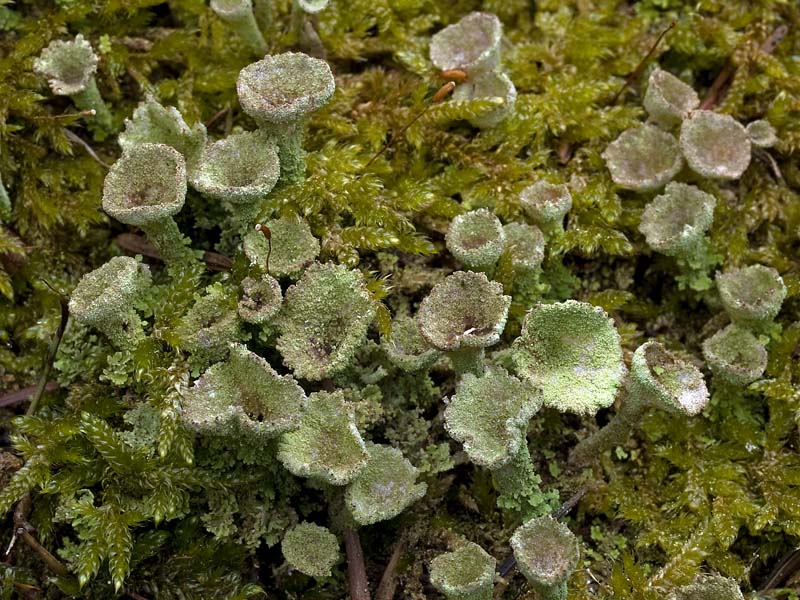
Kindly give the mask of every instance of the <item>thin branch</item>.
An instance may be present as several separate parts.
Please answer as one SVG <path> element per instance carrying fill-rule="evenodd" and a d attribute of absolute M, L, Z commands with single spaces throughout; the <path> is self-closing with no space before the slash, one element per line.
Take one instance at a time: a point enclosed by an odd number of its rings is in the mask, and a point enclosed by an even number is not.
<path fill-rule="evenodd" d="M 0 407 L 5 407 L 26 401 L 34 394 L 38 387 L 38 385 L 34 386 L 31 386 L 0 396 Z M 54 381 L 48 381 L 45 386 L 45 391 L 53 391 L 59 388 L 58 383 Z"/>
<path fill-rule="evenodd" d="M 91 146 L 76 134 L 67 128 L 65 131 L 68 139 L 72 142 L 82 146 L 89 155 L 92 158 L 102 166 L 107 169 L 109 169 L 110 165 L 101 159 L 91 147 Z"/>
<path fill-rule="evenodd" d="M 667 28 L 662 31 L 646 55 L 639 63 L 631 74 L 626 79 L 609 104 L 614 105 L 626 88 L 639 78 L 646 64 L 654 54 L 658 46 L 667 33 L 673 29 L 677 25 L 677 21 L 672 21 Z"/>
<path fill-rule="evenodd" d="M 58 294 L 59 298 L 61 312 L 59 325 L 50 346 L 39 380 L 28 407 L 25 414 L 30 415 L 35 413 L 41 398 L 46 388 L 56 355 L 66 328 L 69 316 L 68 302 L 67 298 L 52 288 L 46 281 L 42 280 L 54 293 Z"/>
<path fill-rule="evenodd" d="M 161 255 L 153 245 L 141 236 L 131 233 L 123 233 L 115 238 L 117 245 L 122 249 L 129 253 L 140 254 L 156 260 L 161 260 Z M 233 264 L 231 259 L 224 255 L 215 252 L 205 251 L 202 260 L 206 263 L 209 270 L 218 272 L 231 270 Z"/>
<path fill-rule="evenodd" d="M 759 589 L 759 591 L 765 591 L 777 588 L 789 579 L 792 575 L 800 570 L 800 549 L 795 549 L 783 557 L 770 574 L 766 580 Z"/>
<path fill-rule="evenodd" d="M 27 516 L 31 509 L 32 501 L 29 492 L 18 503 L 13 516 L 15 531 L 15 535 L 24 541 L 43 561 L 52 572 L 62 577 L 69 577 L 70 573 L 64 564 L 62 563 L 36 540 L 32 533 L 34 529 L 27 520 Z"/>
<path fill-rule="evenodd" d="M 397 585 L 396 575 L 399 562 L 406 545 L 405 535 L 401 534 L 395 545 L 391 556 L 388 562 L 383 574 L 376 592 L 376 600 L 393 600 Z"/>
<path fill-rule="evenodd" d="M 344 534 L 347 563 L 349 590 L 351 600 L 370 600 L 370 595 L 363 552 L 361 545 L 359 536 L 357 531 L 352 529 L 347 529 Z"/>

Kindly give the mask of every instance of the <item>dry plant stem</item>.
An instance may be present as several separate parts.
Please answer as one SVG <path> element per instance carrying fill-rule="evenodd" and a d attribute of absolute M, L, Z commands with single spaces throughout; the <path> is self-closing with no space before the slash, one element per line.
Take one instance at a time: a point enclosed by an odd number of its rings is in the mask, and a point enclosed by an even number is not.
<path fill-rule="evenodd" d="M 91 146 L 76 134 L 67 129 L 65 130 L 67 138 L 72 142 L 82 146 L 92 159 L 93 159 L 106 169 L 110 169 L 110 165 L 102 160 L 91 147 Z"/>
<path fill-rule="evenodd" d="M 347 563 L 349 590 L 351 600 L 370 600 L 370 596 L 366 572 L 363 552 L 357 531 L 352 529 L 347 529 L 344 534 Z"/>
<path fill-rule="evenodd" d="M 399 562 L 406 545 L 405 537 L 402 533 L 395 545 L 392 554 L 385 569 L 376 592 L 376 600 L 393 600 L 397 585 L 396 575 Z"/>
<path fill-rule="evenodd" d="M 43 561 L 52 572 L 62 577 L 69 577 L 69 571 L 61 562 L 39 543 L 30 532 L 34 529 L 27 521 L 27 516 L 31 509 L 32 502 L 30 494 L 26 494 L 18 503 L 13 516 L 15 531 L 15 535 L 24 541 Z"/>
<path fill-rule="evenodd" d="M 701 103 L 699 108 L 703 110 L 709 110 L 716 106 L 721 98 L 723 89 L 734 74 L 736 70 L 736 66 L 729 59 L 712 84 L 705 98 Z M 771 35 L 760 45 L 760 50 L 766 54 L 770 54 L 785 36 L 788 32 L 788 26 L 782 25 L 775 29 Z"/>
<path fill-rule="evenodd" d="M 61 312 L 59 325 L 51 344 L 37 385 L 26 413 L 28 415 L 34 414 L 38 406 L 40 400 L 47 386 L 49 376 L 69 318 L 68 301 L 65 297 L 59 294 L 60 306 Z"/>
<path fill-rule="evenodd" d="M 28 400 L 35 392 L 38 388 L 38 385 L 34 386 L 30 386 L 2 396 L 0 396 L 0 408 L 10 406 Z M 57 382 L 53 381 L 47 381 L 44 391 L 50 392 L 56 390 L 59 386 Z"/>
<path fill-rule="evenodd" d="M 777 566 L 772 571 L 767 579 L 758 590 L 765 591 L 781 587 L 786 581 L 790 579 L 792 575 L 800 571 L 800 549 L 795 549 L 781 559 Z"/>
<path fill-rule="evenodd" d="M 131 253 L 138 254 L 157 260 L 161 260 L 161 256 L 154 246 L 144 238 L 135 234 L 129 233 L 122 233 L 115 240 L 117 244 L 121 249 Z M 213 252 L 205 251 L 202 259 L 206 263 L 209 270 L 217 272 L 230 270 L 232 267 L 232 263 L 231 259 L 224 255 Z"/>
<path fill-rule="evenodd" d="M 646 55 L 639 63 L 632 73 L 627 77 L 624 83 L 617 92 L 609 104 L 614 105 L 626 88 L 639 78 L 640 75 L 649 59 L 653 56 L 658 46 L 667 33 L 677 25 L 677 21 L 672 21 L 667 28 L 662 31 Z"/>

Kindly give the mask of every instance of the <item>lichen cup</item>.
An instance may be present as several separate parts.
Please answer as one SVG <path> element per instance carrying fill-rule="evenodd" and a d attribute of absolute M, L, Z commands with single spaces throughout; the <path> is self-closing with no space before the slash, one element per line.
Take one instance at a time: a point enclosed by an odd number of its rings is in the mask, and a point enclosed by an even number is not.
<path fill-rule="evenodd" d="M 430 568 L 431 584 L 449 600 L 491 600 L 496 560 L 475 543 L 469 542 L 453 551 L 437 556 L 431 561 Z"/>
<path fill-rule="evenodd" d="M 505 231 L 499 219 L 488 209 L 482 208 L 458 215 L 451 222 L 445 238 L 447 248 L 454 257 L 472 271 L 491 273 L 505 246 Z"/>
<path fill-rule="evenodd" d="M 237 91 L 243 110 L 271 135 L 278 145 L 281 170 L 281 180 L 286 184 L 302 181 L 305 174 L 305 152 L 302 146 L 306 121 L 311 113 L 325 105 L 334 94 L 335 82 L 330 68 L 326 62 L 301 53 L 288 52 L 277 55 L 271 55 L 242 69 L 237 80 Z"/>
<path fill-rule="evenodd" d="M 192 264 L 196 261 L 187 241 L 180 232 L 173 218 L 183 207 L 187 188 L 185 161 L 179 152 L 167 145 L 146 143 L 131 146 L 111 168 L 105 178 L 102 205 L 106 213 L 125 224 L 136 226 L 143 230 L 168 265 Z"/>
<path fill-rule="evenodd" d="M 320 251 L 320 243 L 313 235 L 307 221 L 296 215 L 286 215 L 279 218 L 262 222 L 263 226 L 269 230 L 271 246 L 261 231 L 252 230 L 245 234 L 243 242 L 244 251 L 251 264 L 266 269 L 268 261 L 269 274 L 278 277 L 298 278 L 305 269 L 314 262 Z"/>
<path fill-rule="evenodd" d="M 655 68 L 649 78 L 646 92 L 643 101 L 643 105 L 652 119 L 659 125 L 666 128 L 677 126 L 689 113 L 700 105 L 700 100 L 694 89 L 670 73 L 659 68 Z"/>
<path fill-rule="evenodd" d="M 572 197 L 566 185 L 560 184 L 554 184 L 541 180 L 523 189 L 520 193 L 520 203 L 526 215 L 549 237 L 556 236 L 564 232 L 563 222 L 566 215 L 572 208 Z"/>
<path fill-rule="evenodd" d="M 70 297 L 69 304 L 69 314 L 82 324 L 96 328 L 108 337 L 117 348 L 133 348 L 145 337 L 140 318 L 133 306 L 134 302 L 151 283 L 149 268 L 130 257 L 113 257 L 102 266 L 83 276 Z"/>
<path fill-rule="evenodd" d="M 697 110 L 690 113 L 682 123 L 680 133 L 680 148 L 689 167 L 697 173 L 705 177 L 723 180 L 738 179 L 745 171 L 751 161 L 751 142 L 745 128 L 731 116 L 706 110 Z"/>
<path fill-rule="evenodd" d="M 747 329 L 731 324 L 703 342 L 703 354 L 707 364 L 714 376 L 725 383 L 736 386 L 744 386 L 760 378 L 766 369 L 768 358 L 768 354 L 763 344 Z"/>
<path fill-rule="evenodd" d="M 416 318 L 421 334 L 433 347 L 447 353 L 458 375 L 466 373 L 481 374 L 484 369 L 484 349 L 498 342 L 505 326 L 512 297 L 504 295 L 502 285 L 488 280 L 484 273 L 457 271 L 435 286 L 421 304 Z"/>
<path fill-rule="evenodd" d="M 512 114 L 517 98 L 517 91 L 511 79 L 505 73 L 498 71 L 493 71 L 481 75 L 457 86 L 452 95 L 453 101 L 483 100 L 492 100 L 497 103 L 496 107 L 485 113 L 468 119 L 473 126 L 481 129 L 493 127 L 497 125 Z"/>
<path fill-rule="evenodd" d="M 516 530 L 511 539 L 511 544 L 518 567 L 536 592 L 538 600 L 567 600 L 567 581 L 577 567 L 580 556 L 580 545 L 578 539 L 567 526 L 547 515 L 526 522 Z"/>
<path fill-rule="evenodd" d="M 531 274 L 539 271 L 545 255 L 545 238 L 542 232 L 538 227 L 520 223 L 510 223 L 504 226 L 504 231 L 506 239 L 505 250 L 508 254 L 515 272 L 519 274 Z"/>
<path fill-rule="evenodd" d="M 752 122 L 747 125 L 745 131 L 753 146 L 761 148 L 768 148 L 774 146 L 779 141 L 774 127 L 766 120 L 761 119 Z"/>
<path fill-rule="evenodd" d="M 335 535 L 325 527 L 304 521 L 291 529 L 285 534 L 281 543 L 281 550 L 284 557 L 291 567 L 306 575 L 319 579 L 331 576 L 331 569 L 340 558 L 339 543 Z"/>
<path fill-rule="evenodd" d="M 667 184 L 680 171 L 684 164 L 678 144 L 674 136 L 652 125 L 645 124 L 626 130 L 606 148 L 602 155 L 605 160 L 613 181 L 622 188 L 637 191 L 646 191 L 660 188 Z"/>
<path fill-rule="evenodd" d="M 258 277 L 246 277 L 241 283 L 243 294 L 237 306 L 239 316 L 247 323 L 263 325 L 269 322 L 276 316 L 282 305 L 283 297 L 279 281 L 268 275 L 264 274 Z"/>
<path fill-rule="evenodd" d="M 34 72 L 46 78 L 53 93 L 70 97 L 80 110 L 94 110 L 94 121 L 106 134 L 112 130 L 111 115 L 98 89 L 95 77 L 98 61 L 90 43 L 79 33 L 72 42 L 58 40 L 51 42 L 34 62 Z"/>
<path fill-rule="evenodd" d="M 668 600 L 745 600 L 740 588 L 734 579 L 713 574 L 711 575 L 699 575 L 691 584 L 681 587 L 676 590 L 669 596 Z"/>
<path fill-rule="evenodd" d="M 736 268 L 716 274 L 716 282 L 723 307 L 733 322 L 747 328 L 759 330 L 767 326 L 779 312 L 787 293 L 787 289 L 778 271 L 773 268 L 758 264 L 740 268 Z"/>
<path fill-rule="evenodd" d="M 390 361 L 397 367 L 406 372 L 416 372 L 428 369 L 442 354 L 427 342 L 421 334 L 415 320 L 408 316 L 400 316 L 395 319 L 392 325 L 391 334 L 388 338 L 382 340 L 381 346 Z"/>
<path fill-rule="evenodd" d="M 448 26 L 436 33 L 431 39 L 429 52 L 431 60 L 438 69 L 443 70 L 462 69 L 472 77 L 493 71 L 499 66 L 502 35 L 502 24 L 496 15 L 486 12 L 472 12 L 456 23 Z"/>

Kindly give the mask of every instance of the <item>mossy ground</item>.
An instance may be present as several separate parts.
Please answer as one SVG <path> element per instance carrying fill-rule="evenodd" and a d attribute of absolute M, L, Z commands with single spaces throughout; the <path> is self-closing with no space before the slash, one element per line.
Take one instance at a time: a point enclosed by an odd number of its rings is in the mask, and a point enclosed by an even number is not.
<path fill-rule="evenodd" d="M 584 542 L 584 563 L 570 583 L 570 598 L 657 599 L 706 568 L 737 578 L 745 591 L 762 589 L 775 565 L 800 541 L 800 382 L 800 242 L 800 6 L 786 1 L 562 0 L 337 0 L 312 20 L 320 41 L 297 38 L 287 0 L 279 0 L 266 36 L 271 53 L 303 46 L 326 57 L 336 76 L 336 96 L 310 121 L 306 182 L 272 192 L 261 216 L 299 213 L 321 242 L 321 257 L 372 273 L 371 290 L 392 314 L 409 309 L 455 265 L 443 250 L 449 219 L 470 208 L 489 207 L 505 222 L 523 219 L 518 192 L 537 178 L 569 183 L 575 192 L 566 235 L 550 246 L 539 286 L 516 294 L 506 333 L 517 334 L 529 293 L 559 300 L 571 297 L 603 306 L 616 320 L 627 353 L 649 336 L 699 357 L 702 340 L 720 323 L 714 294 L 681 285 L 674 260 L 650 253 L 636 226 L 648 195 L 618 191 L 600 156 L 607 144 L 644 117 L 641 86 L 634 82 L 613 105 L 614 95 L 671 20 L 677 22 L 651 59 L 693 85 L 703 97 L 728 62 L 737 69 L 716 108 L 743 121 L 767 117 L 781 139 L 776 149 L 758 155 L 739 182 L 703 186 L 718 199 L 710 246 L 725 268 L 759 262 L 780 271 L 790 292 L 769 338 L 767 374 L 746 390 L 712 384 L 712 400 L 702 416 L 690 420 L 654 414 L 628 444 L 578 474 L 567 470 L 566 452 L 597 423 L 544 410 L 530 424 L 531 451 L 546 490 L 557 490 L 562 501 L 586 484 L 592 488 L 565 521 Z M 36 416 L 13 420 L 25 404 L 0 407 L 2 442 L 27 461 L 8 496 L 35 487 L 30 518 L 40 542 L 69 566 L 71 575 L 57 578 L 20 540 L 0 567 L 0 596 L 113 598 L 116 588 L 150 598 L 244 598 L 264 591 L 271 598 L 343 598 L 345 569 L 318 583 L 283 566 L 278 541 L 293 522 L 325 513 L 323 494 L 277 468 L 273 448 L 235 448 L 193 441 L 176 419 L 180 393 L 197 369 L 182 356 L 175 332 L 200 287 L 196 273 L 170 278 L 154 263 L 155 279 L 163 285 L 137 308 L 155 324 L 156 340 L 133 355 L 115 352 L 99 335 L 71 326 L 56 362 L 58 387 L 47 392 Z M 58 290 L 68 295 L 82 275 L 121 251 L 113 240 L 126 230 L 100 212 L 103 177 L 120 149 L 32 72 L 33 60 L 52 39 L 83 33 L 101 57 L 97 80 L 118 129 L 149 91 L 164 105 L 176 105 L 189 123 L 205 122 L 213 139 L 255 124 L 239 109 L 235 84 L 238 71 L 256 58 L 200 0 L 0 0 L 0 174 L 12 201 L 0 207 L 0 389 L 10 393 L 36 383 L 60 316 Z M 436 598 L 428 580 L 427 565 L 457 535 L 478 543 L 501 561 L 510 554 L 508 539 L 519 521 L 513 510 L 499 512 L 489 473 L 472 467 L 441 427 L 442 396 L 452 393 L 452 379 L 434 369 L 431 379 L 396 374 L 387 381 L 376 345 L 366 345 L 355 368 L 338 379 L 358 408 L 359 427 L 374 439 L 391 442 L 424 472 L 428 495 L 397 519 L 361 530 L 369 576 L 376 583 L 398 538 L 405 539 L 397 598 Z M 478 131 L 464 121 L 490 108 L 480 102 L 434 105 L 367 169 L 369 159 L 426 106 L 442 82 L 426 60 L 430 34 L 477 8 L 497 13 L 505 25 L 504 66 L 519 91 L 515 112 L 496 128 Z M 195 248 L 233 253 L 233 271 L 201 275 L 223 295 L 247 275 L 246 260 L 219 241 L 223 210 L 192 193 L 178 223 Z M 790 579 L 761 597 L 796 598 L 800 584 Z M 6 448 L 0 456 L 0 484 L 18 466 Z M 253 330 L 251 344 L 269 357 L 275 342 Z M 759 47 L 780 26 L 789 31 L 771 53 Z M 519 574 L 500 593 L 509 598 L 526 596 Z M 10 513 L 0 528 L 3 549 L 12 538 Z M 502 261 L 495 278 L 510 285 Z M 385 310 L 376 322 L 386 332 Z"/>

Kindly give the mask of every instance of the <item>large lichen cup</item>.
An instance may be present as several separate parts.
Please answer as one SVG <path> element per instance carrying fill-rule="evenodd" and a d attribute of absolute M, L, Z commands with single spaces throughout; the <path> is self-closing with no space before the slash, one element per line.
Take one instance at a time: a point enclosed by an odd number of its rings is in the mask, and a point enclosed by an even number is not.
<path fill-rule="evenodd" d="M 47 79 L 52 92 L 57 95 L 69 96 L 79 109 L 95 111 L 94 121 L 105 131 L 110 131 L 112 125 L 110 113 L 97 87 L 95 77 L 98 61 L 90 43 L 79 33 L 72 42 L 58 40 L 51 42 L 34 62 L 34 71 Z"/>
<path fill-rule="evenodd" d="M 560 184 L 554 184 L 541 180 L 521 190 L 520 203 L 526 215 L 537 224 L 546 235 L 552 236 L 563 232 L 563 223 L 565 215 L 572 209 L 572 197 L 566 185 Z"/>
<path fill-rule="evenodd" d="M 277 319 L 279 334 L 277 348 L 283 357 L 286 365 L 293 369 L 296 376 L 313 381 L 317 381 L 331 376 L 347 367 L 354 355 L 365 339 L 368 328 L 376 313 L 377 305 L 367 289 L 362 273 L 331 263 L 321 264 L 317 263 L 307 269 L 300 280 L 286 291 L 284 305 Z"/>
<path fill-rule="evenodd" d="M 632 430 L 638 426 L 644 415 L 653 410 L 660 410 L 673 414 L 696 415 L 706 406 L 709 396 L 703 375 L 695 366 L 671 353 L 659 342 L 650 341 L 641 345 L 634 353 L 627 389 L 627 398 L 615 416 L 605 427 L 581 441 L 573 450 L 568 460 L 575 465 L 582 465 L 609 449 L 627 440 Z"/>
<path fill-rule="evenodd" d="M 250 229 L 261 207 L 261 203 L 277 183 L 280 173 L 280 166 L 277 147 L 265 130 L 231 135 L 210 145 L 204 152 L 202 159 L 191 180 L 192 186 L 203 194 L 224 202 L 231 213 L 234 225 L 241 229 Z"/>
<path fill-rule="evenodd" d="M 452 255 L 469 269 L 474 271 L 491 272 L 503 251 L 505 243 L 505 233 L 502 225 L 498 218 L 490 211 L 484 208 L 472 211 L 456 216 L 451 222 L 446 235 L 446 246 Z"/>
<path fill-rule="evenodd" d="M 262 358 L 239 344 L 233 344 L 227 359 L 212 366 L 198 379 L 185 395 L 181 411 L 181 419 L 189 429 L 205 435 L 222 437 L 234 440 L 241 438 L 245 443 L 255 443 L 263 446 L 270 440 L 299 426 L 306 400 L 304 391 L 290 375 L 280 375 Z"/>
<path fill-rule="evenodd" d="M 613 142 L 608 146 L 602 155 L 610 172 L 613 181 L 622 188 L 637 191 L 646 191 L 661 188 L 671 180 L 683 168 L 683 161 L 677 141 L 674 136 L 652 125 L 645 124 L 626 130 Z"/>
<path fill-rule="evenodd" d="M 297 476 L 315 479 L 336 486 L 343 486 L 355 479 L 367 466 L 369 455 L 365 444 L 355 424 L 355 417 L 352 407 L 348 406 L 341 391 L 332 393 L 324 392 L 315 392 L 309 396 L 304 413 L 298 428 L 283 435 L 279 441 L 278 459 L 288 471 Z"/>
<path fill-rule="evenodd" d="M 768 358 L 768 354 L 763 344 L 747 329 L 731 324 L 703 342 L 703 354 L 707 364 L 713 374 L 722 381 L 737 386 L 747 385 L 760 378 L 766 369 Z"/>
<path fill-rule="evenodd" d="M 287 215 L 261 224 L 270 231 L 270 243 L 261 231 L 253 230 L 244 235 L 243 245 L 245 253 L 252 264 L 266 268 L 268 262 L 269 274 L 278 277 L 288 276 L 297 279 L 303 270 L 313 263 L 320 251 L 320 243 L 313 235 L 307 222 L 297 215 Z"/>
<path fill-rule="evenodd" d="M 135 145 L 147 143 L 165 144 L 175 149 L 184 157 L 188 176 L 191 178 L 202 157 L 207 138 L 206 126 L 199 122 L 190 127 L 175 107 L 163 107 L 153 96 L 148 94 L 145 100 L 135 109 L 131 118 L 125 120 L 125 130 L 118 135 L 118 142 L 123 151 L 127 151 Z"/>
<path fill-rule="evenodd" d="M 455 550 L 435 557 L 430 563 L 430 576 L 432 585 L 449 600 L 491 600 L 492 596 L 496 560 L 475 543 L 469 542 Z"/>
<path fill-rule="evenodd" d="M 111 168 L 105 178 L 102 203 L 104 211 L 119 221 L 142 229 L 167 263 L 171 265 L 194 262 L 193 252 L 187 246 L 187 241 L 181 234 L 173 218 L 183 207 L 187 188 L 185 162 L 181 154 L 173 148 L 164 144 L 146 144 L 132 145 Z"/>
<path fill-rule="evenodd" d="M 527 487 L 538 486 L 527 445 L 526 431 L 530 418 L 542 407 L 542 395 L 540 391 L 501 370 L 495 370 L 478 377 L 471 374 L 464 375 L 457 384 L 455 394 L 451 397 L 445 410 L 445 428 L 450 436 L 461 443 L 473 463 L 489 469 L 493 472 L 494 485 L 500 493 L 510 497 L 524 497 L 532 491 Z"/>
<path fill-rule="evenodd" d="M 256 56 L 263 56 L 267 51 L 267 44 L 258 26 L 254 12 L 252 0 L 211 0 L 210 5 L 212 10 L 224 21 L 229 24 L 240 38 Z"/>
<path fill-rule="evenodd" d="M 537 593 L 538 600 L 567 600 L 567 580 L 576 569 L 580 556 L 580 545 L 578 539 L 567 526 L 547 515 L 526 522 L 516 530 L 511 539 L 511 544 L 519 569 Z"/>
<path fill-rule="evenodd" d="M 443 28 L 432 37 L 429 48 L 431 61 L 440 70 L 462 69 L 471 76 L 493 71 L 499 66 L 502 35 L 502 24 L 496 15 L 485 12 L 472 12 L 456 23 Z"/>
<path fill-rule="evenodd" d="M 744 596 L 736 581 L 733 579 L 714 574 L 715 575 L 701 575 L 695 578 L 695 581 L 688 585 L 680 587 L 669 596 L 668 600 L 744 600 Z"/>
<path fill-rule="evenodd" d="M 738 179 L 749 165 L 751 157 L 751 142 L 745 128 L 731 116 L 706 110 L 698 110 L 690 113 L 681 125 L 680 138 L 680 147 L 689 167 L 697 173 L 705 177 L 724 180 Z"/>
<path fill-rule="evenodd" d="M 699 106 L 700 100 L 694 89 L 670 73 L 659 68 L 655 68 L 649 78 L 646 92 L 643 101 L 643 105 L 654 122 L 664 127 L 672 127 L 678 125 L 687 114 Z"/>
<path fill-rule="evenodd" d="M 137 298 L 151 283 L 149 269 L 131 257 L 114 257 L 97 269 L 83 276 L 70 297 L 69 306 L 70 315 L 82 324 L 99 329 L 119 348 L 131 348 L 145 337 L 140 318 L 133 306 Z"/>
<path fill-rule="evenodd" d="M 612 404 L 625 372 L 620 339 L 613 322 L 602 309 L 586 303 L 569 300 L 561 303 L 536 305 L 525 317 L 521 333 L 512 346 L 513 358 L 520 376 L 542 390 L 544 405 L 579 414 L 592 414 Z"/>
<path fill-rule="evenodd" d="M 644 235 L 648 245 L 653 249 L 663 254 L 686 260 L 690 260 L 701 251 L 706 232 L 712 224 L 716 202 L 715 198 L 694 186 L 671 181 L 667 186 L 663 194 L 655 197 L 645 208 L 641 218 L 639 229 Z"/>
<path fill-rule="evenodd" d="M 306 575 L 317 578 L 330 577 L 332 568 L 339 559 L 339 543 L 335 535 L 325 527 L 307 522 L 301 522 L 286 533 L 281 543 L 281 550 L 284 557 L 291 566 Z"/>
<path fill-rule="evenodd" d="M 245 112 L 272 135 L 278 144 L 281 169 L 281 180 L 290 183 L 301 181 L 305 173 L 305 154 L 302 145 L 306 120 L 310 114 L 323 106 L 329 101 L 335 90 L 335 82 L 330 68 L 326 62 L 301 53 L 288 52 L 278 55 L 271 55 L 242 69 L 237 80 L 237 89 L 240 102 Z"/>
<path fill-rule="evenodd" d="M 368 444 L 367 449 L 369 456 L 367 465 L 347 487 L 344 498 L 349 514 L 357 524 L 363 526 L 390 519 L 400 514 L 409 506 L 424 496 L 427 489 L 426 484 L 416 482 L 418 471 L 403 455 L 400 450 L 386 445 Z"/>
<path fill-rule="evenodd" d="M 760 329 L 769 324 L 778 313 L 787 294 L 787 289 L 778 271 L 773 268 L 757 264 L 745 267 L 732 269 L 726 272 L 717 274 L 716 281 L 723 307 L 733 322 L 747 328 Z"/>
<path fill-rule="evenodd" d="M 421 304 L 417 316 L 417 321 L 422 335 L 433 347 L 448 353 L 454 368 L 459 373 L 472 372 L 479 375 L 483 370 L 483 356 L 485 348 L 498 342 L 506 323 L 511 297 L 503 295 L 502 284 L 491 281 L 482 273 L 457 271 L 435 286 Z"/>

